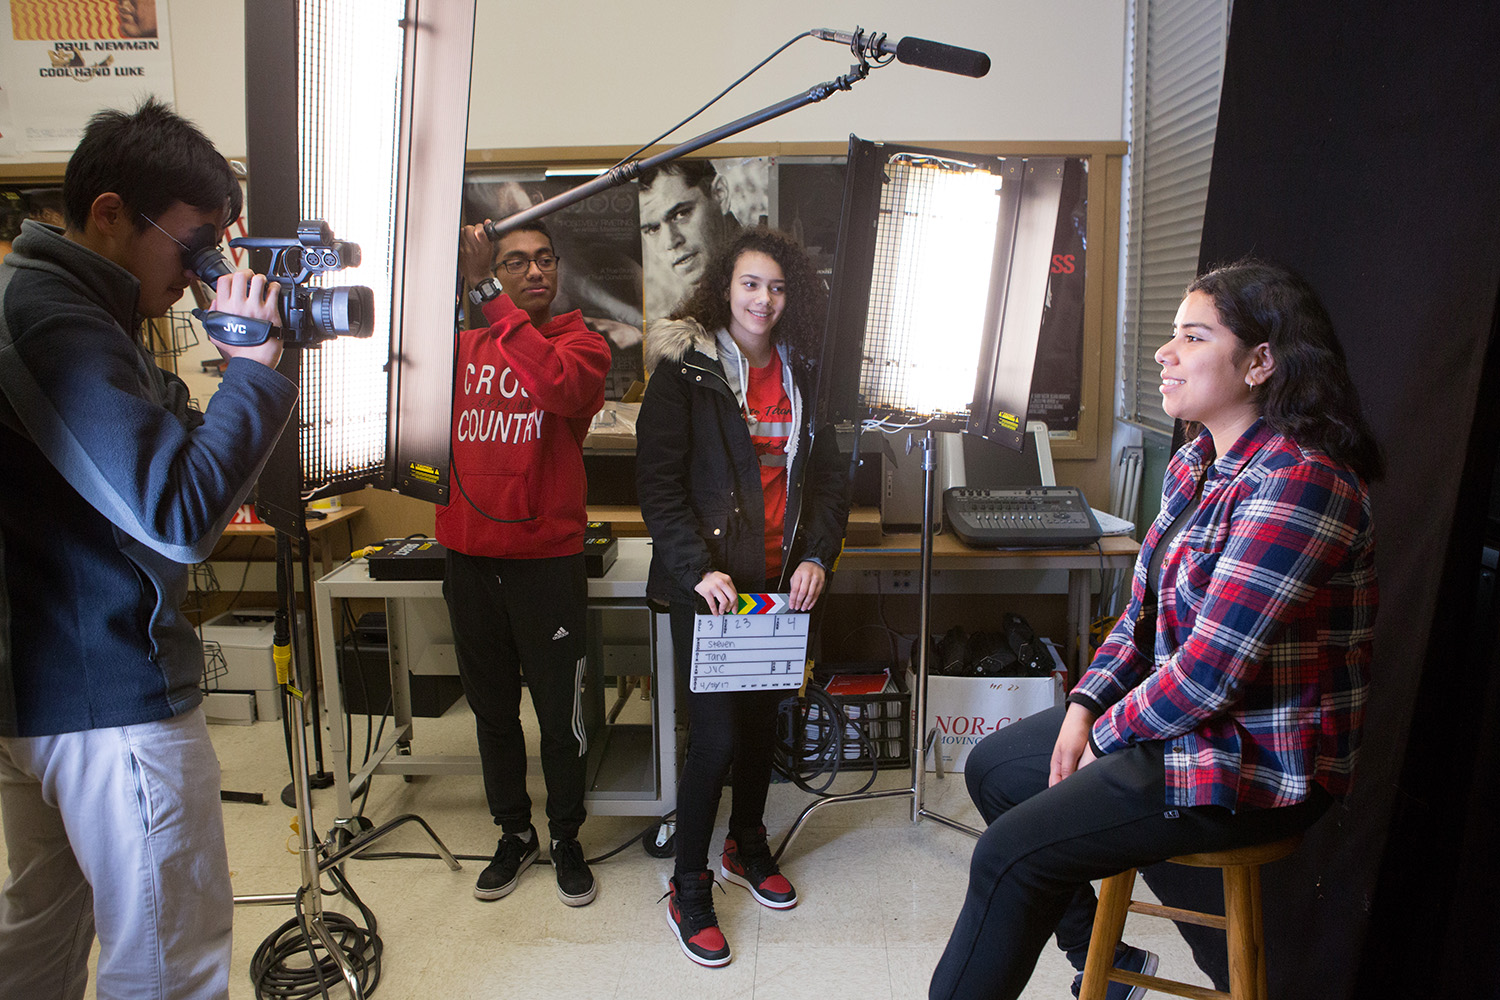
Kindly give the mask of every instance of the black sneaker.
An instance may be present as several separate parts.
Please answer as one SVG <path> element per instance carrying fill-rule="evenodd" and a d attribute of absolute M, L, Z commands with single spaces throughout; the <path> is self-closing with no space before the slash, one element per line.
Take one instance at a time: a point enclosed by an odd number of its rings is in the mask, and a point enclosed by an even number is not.
<path fill-rule="evenodd" d="M 595 880 L 586 862 L 580 843 L 575 839 L 553 840 L 551 847 L 551 859 L 557 882 L 557 890 L 559 897 L 564 904 L 575 907 L 586 905 L 594 900 L 597 888 Z"/>
<path fill-rule="evenodd" d="M 780 871 L 768 846 L 765 829 L 762 825 L 756 832 L 727 836 L 721 858 L 721 872 L 725 879 L 748 889 L 760 904 L 775 909 L 787 909 L 796 906 L 798 901 L 796 890 Z"/>
<path fill-rule="evenodd" d="M 476 882 L 474 894 L 480 900 L 495 900 L 510 894 L 515 888 L 521 874 L 539 857 L 539 842 L 534 826 L 529 831 L 530 841 L 523 841 L 518 835 L 506 834 L 500 838 L 493 860 L 481 873 Z"/>
<path fill-rule="evenodd" d="M 712 872 L 706 871 L 675 876 L 669 880 L 668 890 L 664 897 L 669 899 L 667 914 L 668 923 L 680 946 L 689 959 L 703 966 L 716 967 L 728 964 L 731 959 L 730 949 L 718 925 L 711 895 L 714 884 Z"/>
<path fill-rule="evenodd" d="M 1114 969 L 1147 975 L 1154 975 L 1158 969 L 1159 958 L 1156 954 L 1146 950 L 1122 944 L 1115 954 Z M 1142 1000 L 1148 991 L 1142 987 L 1109 981 L 1106 996 L 1107 1000 Z M 1079 972 L 1075 976 L 1072 985 L 1072 996 L 1076 998 L 1080 995 L 1083 973 Z"/>

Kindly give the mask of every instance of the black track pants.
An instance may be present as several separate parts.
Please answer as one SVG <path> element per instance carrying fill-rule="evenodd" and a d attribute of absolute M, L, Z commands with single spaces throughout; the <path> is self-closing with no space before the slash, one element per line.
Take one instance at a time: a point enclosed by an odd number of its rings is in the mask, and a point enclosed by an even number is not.
<path fill-rule="evenodd" d="M 526 787 L 526 751 L 519 715 L 523 678 L 530 693 L 540 729 L 540 755 L 547 792 L 546 810 L 552 839 L 576 839 L 585 817 L 584 796 L 588 758 L 587 736 L 584 729 L 581 694 L 586 658 L 587 577 L 582 555 L 543 559 L 502 559 L 468 556 L 449 550 L 443 586 L 464 690 L 474 715 L 487 802 L 496 823 L 507 833 L 524 833 L 531 821 L 531 802 Z"/>

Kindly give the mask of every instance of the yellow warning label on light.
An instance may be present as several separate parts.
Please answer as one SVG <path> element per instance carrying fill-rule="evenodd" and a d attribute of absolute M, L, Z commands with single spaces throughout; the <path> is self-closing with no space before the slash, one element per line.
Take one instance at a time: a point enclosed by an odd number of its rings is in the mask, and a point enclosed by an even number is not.
<path fill-rule="evenodd" d="M 408 467 L 408 473 L 412 478 L 429 483 L 437 483 L 440 477 L 439 470 L 434 467 L 417 463 L 410 463 Z"/>
<path fill-rule="evenodd" d="M 1000 410 L 997 415 L 997 423 L 999 427 L 1007 430 L 1014 431 L 1019 430 L 1021 423 L 1021 419 L 1018 415 L 1005 412 Z"/>

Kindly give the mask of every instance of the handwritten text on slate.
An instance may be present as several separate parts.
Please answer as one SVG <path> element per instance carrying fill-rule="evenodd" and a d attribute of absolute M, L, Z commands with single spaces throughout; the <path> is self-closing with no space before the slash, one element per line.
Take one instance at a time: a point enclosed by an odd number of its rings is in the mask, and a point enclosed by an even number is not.
<path fill-rule="evenodd" d="M 752 615 L 696 615 L 694 630 L 690 687 L 693 692 L 722 692 L 748 690 L 797 688 L 802 684 L 809 634 L 807 613 Z"/>

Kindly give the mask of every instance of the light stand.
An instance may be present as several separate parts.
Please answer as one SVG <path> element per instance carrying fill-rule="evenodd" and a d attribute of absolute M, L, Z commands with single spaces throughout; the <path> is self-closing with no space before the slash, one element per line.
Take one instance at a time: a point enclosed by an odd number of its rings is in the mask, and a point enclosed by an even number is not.
<path fill-rule="evenodd" d="M 1060 158 L 1005 159 L 918 147 L 873 143 L 851 137 L 828 323 L 820 369 L 818 410 L 825 420 L 849 419 L 885 429 L 922 428 L 923 495 L 917 664 L 914 688 L 910 783 L 906 788 L 851 793 L 819 799 L 803 809 L 775 852 L 779 859 L 812 813 L 828 805 L 910 797 L 913 823 L 926 818 L 978 838 L 980 831 L 925 808 L 925 756 L 936 734 L 927 728 L 932 554 L 935 519 L 935 430 L 965 430 L 1020 450 L 1038 338 L 1045 312 L 1050 262 L 1065 175 L 1075 169 Z M 927 292 L 940 278 L 947 288 L 985 293 L 934 298 Z"/>
<path fill-rule="evenodd" d="M 247 91 L 255 96 L 246 124 L 246 152 L 255 166 L 253 236 L 283 238 L 307 219 L 331 220 L 339 233 L 364 247 L 365 282 L 390 291 L 393 316 L 408 284 L 437 288 L 397 269 L 412 243 L 409 222 L 425 212 L 392 203 L 392 191 L 405 198 L 414 161 L 432 165 L 430 121 L 445 124 L 454 118 L 435 109 L 414 126 L 411 108 L 451 104 L 453 80 L 420 75 L 440 63 L 443 71 L 468 76 L 473 10 L 445 0 L 262 0 L 245 10 Z M 415 816 L 400 816 L 350 845 L 343 829 L 318 842 L 311 804 L 307 725 L 322 722 L 306 701 L 317 696 L 309 646 L 298 636 L 302 626 L 292 612 L 294 539 L 308 552 L 305 501 L 392 481 L 391 465 L 379 438 L 393 427 L 384 390 L 375 406 L 361 390 L 383 385 L 388 365 L 417 352 L 410 341 L 394 349 L 381 334 L 386 325 L 379 301 L 370 339 L 327 342 L 304 370 L 302 347 L 288 347 L 278 369 L 299 386 L 299 405 L 257 484 L 257 512 L 277 531 L 279 613 L 275 652 L 291 735 L 292 796 L 298 824 L 301 883 L 295 893 L 237 897 L 238 904 L 294 904 L 298 914 L 256 951 L 273 959 L 279 985 L 299 981 L 279 995 L 309 997 L 342 979 L 351 998 L 373 992 L 379 967 L 374 915 L 358 901 L 339 866 L 345 858 L 407 821 L 422 826 L 452 871 L 461 866 L 427 824 Z M 323 876 L 360 908 L 369 929 L 322 908 Z M 451 358 L 428 366 L 451 382 Z M 324 447 L 329 430 L 340 433 L 341 448 Z M 451 179 L 455 220 L 460 174 Z M 310 961 L 298 968 L 286 960 L 300 952 Z M 445 214 L 423 203 L 433 220 Z M 365 945 L 373 945 L 373 961 L 365 962 Z M 453 162 L 461 167 L 461 136 Z M 452 263 L 445 280 L 451 297 Z M 451 241 L 450 221 L 440 227 Z"/>
<path fill-rule="evenodd" d="M 374 987 L 380 973 L 373 914 L 359 902 L 337 866 L 354 851 L 362 850 L 399 826 L 413 821 L 422 827 L 451 871 L 462 867 L 429 825 L 418 816 L 408 814 L 386 823 L 363 838 L 334 852 L 316 839 L 310 792 L 309 760 L 306 731 L 305 692 L 314 687 L 292 606 L 293 576 L 292 534 L 280 526 L 276 527 L 278 607 L 273 655 L 290 722 L 293 754 L 292 785 L 297 813 L 301 882 L 295 893 L 235 896 L 235 905 L 295 905 L 298 915 L 265 941 L 256 956 L 276 951 L 283 962 L 290 953 L 305 952 L 311 962 L 305 969 L 288 969 L 307 983 L 315 981 L 326 996 L 330 978 L 343 980 L 351 1000 L 362 1000 Z M 365 915 L 369 927 L 362 930 L 341 914 L 326 914 L 323 909 L 321 877 L 326 871 L 339 890 L 349 896 Z M 303 947 L 290 949 L 280 941 L 293 927 L 303 936 Z M 352 955 L 345 953 L 348 942 L 354 942 L 358 950 Z M 342 925 L 337 936 L 330 930 L 331 922 Z"/>
<path fill-rule="evenodd" d="M 773 857 L 779 860 L 813 812 L 827 806 L 906 797 L 911 798 L 911 819 L 914 824 L 925 818 L 978 838 L 983 832 L 925 807 L 925 756 L 935 737 L 936 731 L 927 728 L 927 700 L 931 587 L 932 541 L 934 535 L 935 443 L 934 432 L 929 428 L 920 440 L 924 490 L 920 553 L 920 574 L 917 673 L 911 695 L 914 701 L 914 721 L 908 786 L 903 788 L 879 790 L 824 797 L 816 800 L 803 809 L 782 840 Z"/>
<path fill-rule="evenodd" d="M 313 726 L 313 753 L 309 761 L 309 787 L 315 789 L 326 789 L 334 784 L 333 775 L 324 769 L 320 726 Z M 305 523 L 306 511 L 304 506 L 301 518 L 303 526 L 299 534 L 299 564 L 303 593 L 312 595 L 311 561 L 311 546 L 310 537 Z M 308 702 L 305 712 L 314 719 L 320 718 L 320 694 L 315 684 L 308 691 Z M 295 780 L 283 788 L 280 798 L 285 806 L 296 808 Z M 315 763 L 316 770 L 311 769 Z"/>

